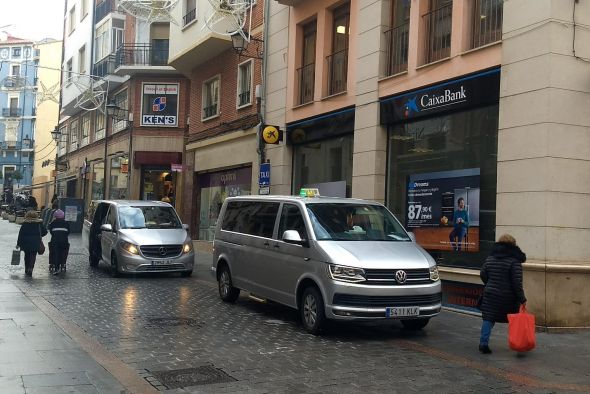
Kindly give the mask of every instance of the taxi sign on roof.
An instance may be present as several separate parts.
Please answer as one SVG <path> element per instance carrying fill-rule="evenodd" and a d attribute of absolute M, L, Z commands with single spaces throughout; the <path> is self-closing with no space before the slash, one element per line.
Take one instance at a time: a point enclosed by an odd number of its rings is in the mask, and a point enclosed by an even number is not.
<path fill-rule="evenodd" d="M 300 197 L 315 197 L 320 196 L 319 191 L 319 189 L 315 188 L 301 188 L 299 193 Z"/>

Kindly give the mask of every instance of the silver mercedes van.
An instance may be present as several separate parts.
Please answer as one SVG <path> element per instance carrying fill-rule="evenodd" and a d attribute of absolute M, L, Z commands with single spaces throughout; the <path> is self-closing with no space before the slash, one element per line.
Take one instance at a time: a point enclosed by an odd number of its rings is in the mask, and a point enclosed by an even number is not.
<path fill-rule="evenodd" d="M 263 196 L 228 197 L 222 206 L 215 233 L 212 271 L 217 278 L 220 297 L 227 302 L 234 302 L 242 289 L 262 299 L 268 299 L 298 309 L 305 329 L 312 334 L 320 333 L 326 319 L 341 320 L 396 319 L 409 329 L 422 329 L 430 319 L 441 311 L 441 284 L 436 264 L 432 257 L 414 241 L 412 234 L 407 232 L 391 212 L 381 204 L 363 200 L 319 197 Z"/>
<path fill-rule="evenodd" d="M 184 276 L 191 276 L 195 257 L 192 245 L 192 241 L 187 232 L 187 226 L 182 224 L 174 208 L 169 203 L 152 201 L 102 200 L 91 202 L 82 230 L 83 243 L 88 250 L 90 266 L 97 266 L 101 259 L 110 266 L 110 272 L 113 277 L 123 273 L 179 272 Z"/>

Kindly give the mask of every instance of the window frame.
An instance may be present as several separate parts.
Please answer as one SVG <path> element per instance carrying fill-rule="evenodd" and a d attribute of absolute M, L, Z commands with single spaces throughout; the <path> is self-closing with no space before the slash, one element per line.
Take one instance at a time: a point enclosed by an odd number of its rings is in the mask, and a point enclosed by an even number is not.
<path fill-rule="evenodd" d="M 72 84 L 71 80 L 73 72 L 73 58 L 70 58 L 66 63 L 66 68 L 65 73 L 66 71 L 66 86 L 68 86 Z"/>
<path fill-rule="evenodd" d="M 79 119 L 73 119 L 69 125 L 69 134 L 68 132 L 69 138 L 70 152 L 77 150 L 79 146 L 78 142 L 79 138 Z"/>
<path fill-rule="evenodd" d="M 86 44 L 83 44 L 78 51 L 78 73 L 81 74 L 87 74 L 86 65 Z"/>
<path fill-rule="evenodd" d="M 221 73 L 214 76 L 202 82 L 202 91 L 201 114 L 201 121 L 206 121 L 214 119 L 221 115 Z M 216 103 L 217 109 L 215 114 L 209 117 L 205 117 L 205 108 L 206 97 L 209 92 L 208 85 L 214 81 L 217 80 L 218 87 L 217 90 L 217 98 Z"/>
<path fill-rule="evenodd" d="M 76 6 L 75 3 L 69 11 L 68 20 L 68 35 L 72 34 L 75 31 L 76 27 L 76 18 L 75 20 L 76 14 Z"/>
<path fill-rule="evenodd" d="M 80 146 L 84 146 L 88 144 L 90 140 L 90 113 L 86 113 L 81 117 L 80 122 L 80 128 L 79 126 L 80 134 Z"/>
<path fill-rule="evenodd" d="M 238 64 L 237 80 L 237 84 L 236 109 L 242 109 L 253 105 L 254 101 L 253 99 L 254 77 L 253 79 L 254 71 L 254 59 L 248 59 Z M 243 66 L 249 65 L 250 69 L 249 94 L 248 102 L 244 104 L 240 104 L 240 95 L 246 92 L 242 92 L 242 78 L 241 78 Z"/>
<path fill-rule="evenodd" d="M 105 137 L 106 132 L 105 129 L 105 115 L 100 112 L 99 110 L 95 111 L 95 117 L 94 122 L 95 126 L 94 133 L 94 141 L 97 141 Z M 102 123 L 101 127 L 99 127 L 99 119 L 102 119 L 101 123 Z"/>

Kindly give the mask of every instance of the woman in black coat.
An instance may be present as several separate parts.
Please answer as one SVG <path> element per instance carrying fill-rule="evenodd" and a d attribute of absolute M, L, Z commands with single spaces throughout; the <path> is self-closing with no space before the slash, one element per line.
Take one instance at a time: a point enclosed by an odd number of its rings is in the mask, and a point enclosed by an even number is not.
<path fill-rule="evenodd" d="M 19 231 L 17 245 L 25 253 L 25 274 L 28 276 L 32 276 L 32 272 L 35 264 L 37 254 L 40 250 L 41 241 L 43 236 L 47 235 L 47 231 L 40 220 L 36 211 L 28 211 L 25 216 L 25 219 Z"/>
<path fill-rule="evenodd" d="M 499 241 L 495 243 L 489 256 L 486 260 L 480 272 L 480 276 L 485 286 L 480 307 L 483 320 L 479 348 L 480 352 L 487 354 L 491 353 L 489 346 L 489 340 L 492 328 L 496 322 L 507 323 L 507 314 L 518 313 L 521 304 L 526 303 L 523 287 L 522 263 L 526 261 L 526 256 L 516 244 L 516 240 L 511 235 L 505 234 L 500 237 Z"/>

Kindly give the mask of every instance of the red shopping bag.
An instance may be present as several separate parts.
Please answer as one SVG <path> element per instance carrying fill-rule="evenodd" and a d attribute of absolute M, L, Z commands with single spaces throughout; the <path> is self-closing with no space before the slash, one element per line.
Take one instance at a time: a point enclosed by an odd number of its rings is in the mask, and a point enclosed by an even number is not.
<path fill-rule="evenodd" d="M 509 347 L 513 350 L 519 352 L 526 352 L 535 348 L 536 339 L 535 338 L 535 319 L 534 315 L 527 313 L 524 305 L 521 305 L 519 314 L 508 314 L 508 321 L 509 325 L 508 330 Z"/>

